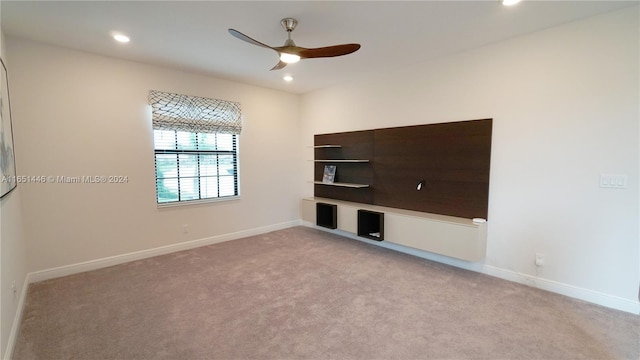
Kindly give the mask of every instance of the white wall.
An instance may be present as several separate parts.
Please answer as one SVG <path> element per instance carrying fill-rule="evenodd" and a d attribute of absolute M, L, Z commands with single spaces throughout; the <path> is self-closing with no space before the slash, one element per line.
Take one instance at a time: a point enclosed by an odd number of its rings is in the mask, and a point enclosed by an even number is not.
<path fill-rule="evenodd" d="M 19 314 L 18 309 L 19 301 L 23 293 L 26 274 L 26 246 L 23 234 L 21 207 L 21 193 L 23 189 L 20 185 L 0 201 L 0 323 L 0 356 L 4 356 L 7 350 L 12 327 L 17 326 L 16 314 Z M 10 84 L 10 96 L 13 96 L 13 73 L 11 64 L 6 57 L 4 33 L 0 32 L 0 55 L 8 69 L 8 73 Z M 12 285 L 15 281 L 16 289 L 15 295 L 12 289 Z"/>
<path fill-rule="evenodd" d="M 22 189 L 23 212 L 28 249 L 28 271 L 36 271 L 198 239 L 299 220 L 299 191 L 301 159 L 299 133 L 299 96 L 188 73 L 95 55 L 32 42 L 7 36 L 7 49 L 12 65 L 12 95 L 18 171 L 20 175 L 69 176 L 116 175 L 129 176 L 127 184 L 23 184 Z M 241 103 L 244 127 L 240 139 L 241 196 L 239 200 L 158 209 L 156 205 L 151 118 L 147 98 L 150 89 L 237 101 Z M 183 224 L 189 224 L 189 234 L 183 234 Z"/>
<path fill-rule="evenodd" d="M 490 188 L 488 248 L 484 266 L 505 273 L 515 273 L 597 293 L 637 305 L 639 281 L 639 152 L 639 42 L 638 7 L 633 7 L 446 57 L 304 95 L 301 101 L 303 144 L 312 145 L 313 134 L 486 118 L 494 118 Z M 598 186 L 600 173 L 628 174 L 628 188 L 624 190 L 603 189 Z M 533 265 L 536 251 L 546 256 L 546 265 L 538 269 Z M 312 165 L 305 167 L 305 178 L 310 180 L 313 175 Z M 305 185 L 305 196 L 312 196 L 313 186 Z M 312 150 L 306 150 L 307 157 L 312 158 Z"/>
<path fill-rule="evenodd" d="M 637 303 L 639 279 L 638 167 L 639 163 L 638 8 L 633 8 L 597 17 L 305 95 L 299 96 L 193 74 L 69 50 L 9 37 L 3 43 L 3 57 L 9 65 L 18 174 L 36 176 L 126 175 L 128 184 L 23 184 L 1 203 L 1 349 L 4 354 L 17 305 L 10 291 L 10 282 L 16 280 L 20 297 L 25 273 L 178 243 L 299 220 L 299 197 L 312 195 L 312 164 L 304 160 L 312 158 L 312 134 L 494 117 L 494 136 L 491 175 L 487 266 L 572 286 Z M 242 102 L 245 126 L 241 138 L 241 200 L 161 209 L 155 207 L 153 156 L 150 117 L 146 99 L 149 88 Z M 597 186 L 599 173 L 624 173 L 630 177 L 627 190 L 604 190 Z M 545 253 L 547 264 L 539 270 L 533 264 L 533 253 Z M 182 234 L 182 224 L 189 224 L 190 233 Z"/>

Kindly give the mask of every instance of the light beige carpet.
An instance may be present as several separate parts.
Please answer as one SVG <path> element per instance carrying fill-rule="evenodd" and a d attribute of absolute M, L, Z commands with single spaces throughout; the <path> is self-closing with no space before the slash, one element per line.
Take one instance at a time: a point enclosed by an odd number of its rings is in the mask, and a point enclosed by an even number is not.
<path fill-rule="evenodd" d="M 29 287 L 25 309 L 13 359 L 405 359 L 639 359 L 640 317 L 483 275 L 455 268 L 308 228 L 298 227 L 33 284 Z"/>

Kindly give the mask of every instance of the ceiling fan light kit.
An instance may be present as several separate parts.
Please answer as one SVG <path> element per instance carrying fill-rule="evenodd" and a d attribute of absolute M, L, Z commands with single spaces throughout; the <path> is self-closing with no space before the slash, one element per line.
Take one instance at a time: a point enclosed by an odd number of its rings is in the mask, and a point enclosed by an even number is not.
<path fill-rule="evenodd" d="M 284 68 L 287 64 L 297 62 L 302 59 L 312 58 L 331 57 L 346 55 L 357 51 L 361 46 L 355 43 L 338 45 L 318 48 L 306 48 L 297 46 L 291 38 L 291 33 L 297 25 L 298 21 L 292 18 L 285 18 L 281 20 L 282 27 L 287 31 L 288 37 L 283 46 L 279 47 L 273 47 L 262 43 L 234 29 L 228 29 L 229 33 L 233 36 L 248 43 L 262 47 L 271 49 L 275 51 L 279 54 L 279 62 L 270 70 L 278 70 Z"/>
<path fill-rule="evenodd" d="M 295 63 L 299 61 L 301 59 L 299 55 L 292 54 L 284 52 L 281 52 L 280 55 L 280 61 L 284 62 L 288 64 Z"/>
<path fill-rule="evenodd" d="M 503 5 L 507 6 L 511 6 L 516 4 L 520 2 L 522 0 L 503 0 L 502 3 Z"/>

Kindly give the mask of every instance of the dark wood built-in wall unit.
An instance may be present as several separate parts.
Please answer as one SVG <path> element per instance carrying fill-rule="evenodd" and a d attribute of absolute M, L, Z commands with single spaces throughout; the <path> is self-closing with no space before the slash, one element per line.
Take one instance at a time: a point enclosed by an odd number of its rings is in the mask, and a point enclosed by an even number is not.
<path fill-rule="evenodd" d="M 314 196 L 320 197 L 465 218 L 482 218 L 487 219 L 492 128 L 492 119 L 475 120 L 380 129 L 315 135 L 314 140 L 315 181 Z M 334 184 L 322 184 L 324 165 L 336 165 Z"/>

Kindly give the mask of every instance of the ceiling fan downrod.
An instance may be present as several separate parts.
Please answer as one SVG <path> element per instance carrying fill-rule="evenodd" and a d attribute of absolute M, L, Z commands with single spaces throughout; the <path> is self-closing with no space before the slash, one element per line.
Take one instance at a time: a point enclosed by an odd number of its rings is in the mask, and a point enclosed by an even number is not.
<path fill-rule="evenodd" d="M 296 46 L 294 42 L 291 38 L 291 34 L 297 25 L 297 20 L 292 18 L 285 18 L 281 20 L 281 24 L 283 28 L 287 31 L 288 38 L 285 42 L 284 46 L 287 47 L 292 47 Z"/>

